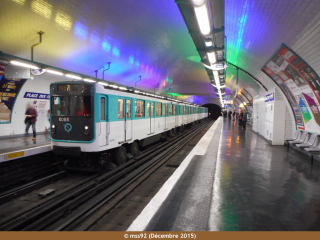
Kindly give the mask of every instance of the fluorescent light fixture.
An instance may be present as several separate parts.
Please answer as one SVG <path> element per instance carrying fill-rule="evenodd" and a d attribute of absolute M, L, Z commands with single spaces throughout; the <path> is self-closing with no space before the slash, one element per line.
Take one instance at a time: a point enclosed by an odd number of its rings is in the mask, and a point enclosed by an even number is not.
<path fill-rule="evenodd" d="M 138 93 L 142 93 L 140 91 L 136 90 L 133 92 Z"/>
<path fill-rule="evenodd" d="M 75 75 L 69 74 L 67 74 L 64 76 L 75 79 L 79 79 L 79 80 L 83 78 L 80 77 Z"/>
<path fill-rule="evenodd" d="M 56 71 L 48 69 L 46 69 L 47 72 L 58 75 L 63 75 L 63 73 L 61 72 Z"/>
<path fill-rule="evenodd" d="M 83 80 L 87 82 L 97 82 L 95 80 L 84 78 Z"/>
<path fill-rule="evenodd" d="M 205 41 L 205 45 L 208 47 L 212 46 L 212 44 L 213 46 L 212 41 Z"/>
<path fill-rule="evenodd" d="M 33 69 L 40 69 L 40 68 L 34 65 L 28 64 L 22 62 L 16 61 L 10 61 L 11 64 L 20 66 Z"/>
<path fill-rule="evenodd" d="M 116 85 L 112 85 L 113 88 L 120 88 Z"/>
<path fill-rule="evenodd" d="M 204 4 L 200 6 L 194 6 L 196 18 L 197 18 L 198 23 L 200 30 L 203 35 L 207 35 L 210 34 L 211 30 L 211 26 L 210 26 L 208 10 L 206 5 Z"/>
<path fill-rule="evenodd" d="M 119 87 L 119 89 L 124 90 L 129 90 L 125 87 Z"/>
<path fill-rule="evenodd" d="M 193 0 L 194 5 L 200 6 L 200 5 L 204 4 L 204 0 Z"/>
<path fill-rule="evenodd" d="M 208 52 L 207 54 L 209 62 L 212 64 L 216 63 L 217 59 L 216 61 L 216 57 L 215 52 Z"/>
<path fill-rule="evenodd" d="M 109 86 L 109 84 L 102 82 L 97 82 L 100 84 L 105 86 Z"/>
<path fill-rule="evenodd" d="M 146 93 L 144 92 L 142 93 L 146 95 Z"/>

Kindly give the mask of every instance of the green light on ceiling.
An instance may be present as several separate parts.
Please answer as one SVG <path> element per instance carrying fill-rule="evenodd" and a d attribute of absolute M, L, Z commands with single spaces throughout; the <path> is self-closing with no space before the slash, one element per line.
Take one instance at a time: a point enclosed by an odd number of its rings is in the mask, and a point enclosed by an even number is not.
<path fill-rule="evenodd" d="M 183 96 L 183 94 L 175 93 L 168 93 L 166 94 L 170 95 L 174 97 Z"/>
<path fill-rule="evenodd" d="M 170 79 L 167 75 L 166 80 L 166 82 L 169 83 L 173 83 L 173 79 Z"/>
<path fill-rule="evenodd" d="M 201 62 L 201 57 L 199 56 L 188 56 L 187 59 L 191 61 L 197 62 Z"/>

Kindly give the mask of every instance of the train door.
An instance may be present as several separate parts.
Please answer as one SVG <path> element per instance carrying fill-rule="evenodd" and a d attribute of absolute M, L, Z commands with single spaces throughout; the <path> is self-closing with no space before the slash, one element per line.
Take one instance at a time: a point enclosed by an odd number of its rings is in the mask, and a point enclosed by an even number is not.
<path fill-rule="evenodd" d="M 108 128 L 110 123 L 108 122 L 107 121 L 107 97 L 105 96 L 101 96 L 99 102 L 100 100 L 100 106 L 99 125 L 99 133 L 97 133 L 98 135 L 99 142 L 99 146 L 104 146 L 108 144 L 108 132 L 109 134 Z"/>
<path fill-rule="evenodd" d="M 179 118 L 178 113 L 178 106 L 176 105 L 174 105 L 174 110 L 175 122 L 175 126 L 176 128 L 179 124 L 179 121 L 178 116 Z"/>
<path fill-rule="evenodd" d="M 154 102 L 150 102 L 151 106 L 149 112 L 150 110 L 150 134 L 154 134 L 155 132 L 155 120 L 154 111 L 155 107 L 154 104 L 155 104 Z"/>
<path fill-rule="evenodd" d="M 132 123 L 133 125 L 132 116 L 132 99 L 128 98 L 126 99 L 125 110 L 125 141 L 129 141 L 132 140 Z"/>
<path fill-rule="evenodd" d="M 162 130 L 167 130 L 168 128 L 168 122 L 167 124 L 168 118 L 168 104 L 166 103 L 163 104 L 164 108 L 164 117 L 165 115 L 164 119 L 165 123 L 165 128 Z"/>
<path fill-rule="evenodd" d="M 125 105 L 125 98 L 119 98 L 118 101 L 118 121 L 115 122 L 117 130 L 118 129 L 119 129 L 117 132 L 117 140 L 121 145 L 124 141 L 125 143 L 126 135 L 126 130 Z"/>
<path fill-rule="evenodd" d="M 155 122 L 154 113 L 154 102 L 149 102 L 148 100 L 147 105 L 147 118 L 149 118 L 149 131 L 148 135 L 154 134 L 154 129 L 155 125 L 154 120 Z"/>

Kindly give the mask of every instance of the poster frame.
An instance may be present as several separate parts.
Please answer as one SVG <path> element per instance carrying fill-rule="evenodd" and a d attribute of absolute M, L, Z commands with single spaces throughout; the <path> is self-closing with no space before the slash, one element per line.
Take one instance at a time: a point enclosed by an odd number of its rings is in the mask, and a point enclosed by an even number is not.
<path fill-rule="evenodd" d="M 0 124 L 11 124 L 12 122 L 12 115 L 15 104 L 20 93 L 24 85 L 28 80 L 27 78 L 25 82 L 24 80 L 24 83 L 22 83 L 21 87 L 17 93 L 17 94 L 15 98 L 13 103 L 12 108 L 10 115 L 10 121 L 8 122 L 0 122 Z"/>
<path fill-rule="evenodd" d="M 274 81 L 270 75 L 265 71 L 263 70 L 266 66 L 280 49 L 283 47 L 285 47 L 290 51 L 296 55 L 306 66 L 310 68 L 313 73 L 319 79 L 320 79 L 319 76 L 309 64 L 301 57 L 294 51 L 289 47 L 286 44 L 282 43 L 261 68 L 261 71 L 265 73 L 278 87 L 284 94 L 286 97 L 286 99 L 291 108 L 293 115 L 295 119 L 295 125 L 296 129 L 298 129 L 297 124 L 297 119 L 295 114 L 294 111 L 293 107 L 289 101 L 287 94 L 284 91 L 279 85 L 276 81 Z M 315 91 L 312 89 L 311 87 L 312 91 Z M 315 97 L 317 98 L 316 94 Z M 309 82 L 308 83 L 309 85 Z"/>

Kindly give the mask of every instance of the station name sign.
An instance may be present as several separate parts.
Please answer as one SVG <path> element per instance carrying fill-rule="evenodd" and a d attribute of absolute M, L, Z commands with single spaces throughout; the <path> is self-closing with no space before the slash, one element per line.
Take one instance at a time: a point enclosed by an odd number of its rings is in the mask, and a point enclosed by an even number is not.
<path fill-rule="evenodd" d="M 42 99 L 49 100 L 50 98 L 50 94 L 39 93 L 29 92 L 25 92 L 24 98 L 40 99 Z"/>
<path fill-rule="evenodd" d="M 265 102 L 272 101 L 274 100 L 274 93 L 270 93 L 270 94 L 265 95 Z"/>

